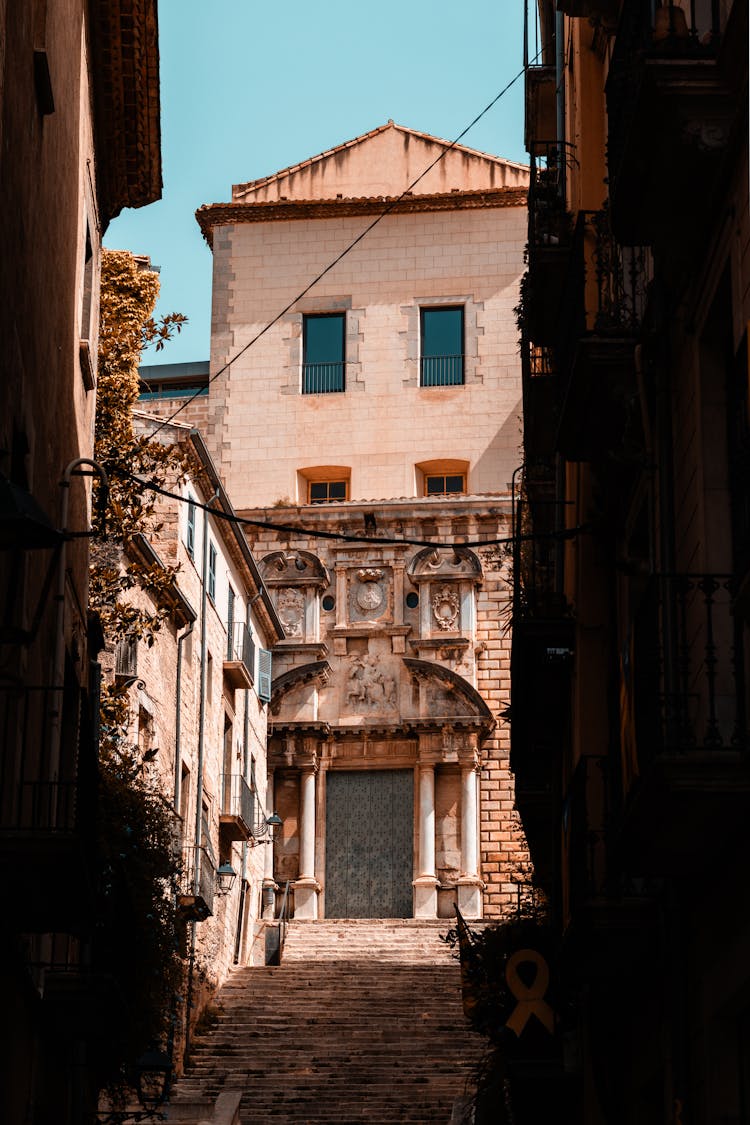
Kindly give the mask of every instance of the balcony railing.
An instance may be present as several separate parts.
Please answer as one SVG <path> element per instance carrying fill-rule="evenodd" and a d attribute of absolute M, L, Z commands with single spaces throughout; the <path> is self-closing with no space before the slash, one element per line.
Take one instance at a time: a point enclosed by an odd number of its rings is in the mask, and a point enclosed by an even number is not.
<path fill-rule="evenodd" d="M 575 151 L 572 145 L 558 141 L 535 141 L 530 146 L 529 221 L 529 244 L 530 254 L 536 247 L 558 247 L 568 243 L 570 234 L 570 219 L 566 209 L 566 184 L 571 170 L 576 164 Z"/>
<path fill-rule="evenodd" d="M 0 760 L 0 830 L 7 832 L 72 833 L 77 830 L 83 801 L 85 817 L 90 820 L 95 787 L 96 765 L 96 749 L 90 738 L 93 733 L 83 714 L 79 717 L 77 700 L 74 708 L 76 723 L 72 726 L 73 710 L 62 688 L 0 688 L 0 744 L 4 748 Z M 59 724 L 60 760 L 57 777 L 44 777 L 49 769 L 47 761 L 54 724 Z"/>
<path fill-rule="evenodd" d="M 574 348 L 578 338 L 586 333 L 604 336 L 635 336 L 639 330 L 645 310 L 650 269 L 650 251 L 643 247 L 627 247 L 619 245 L 611 230 L 609 211 L 579 211 L 574 233 L 561 322 L 568 351 Z"/>
<path fill-rule="evenodd" d="M 330 363 L 303 363 L 302 368 L 302 389 L 304 394 L 316 394 L 340 392 L 345 391 L 345 362 L 332 362 Z"/>
<path fill-rule="evenodd" d="M 190 846 L 183 851 L 182 875 L 180 889 L 180 906 L 193 920 L 202 920 L 213 913 L 214 898 L 216 885 L 216 867 L 208 846 Z"/>
<path fill-rule="evenodd" d="M 744 667 L 744 627 L 742 619 L 733 612 L 732 580 L 727 574 L 668 574 L 655 577 L 632 627 L 632 660 L 627 659 L 621 693 L 623 700 L 623 742 L 626 755 L 634 733 L 638 762 L 641 767 L 659 754 L 747 750 L 748 738 Z"/>
<path fill-rule="evenodd" d="M 616 229 L 624 241 L 653 243 L 669 237 L 683 243 L 696 231 L 700 217 L 696 212 L 710 197 L 710 185 L 729 135 L 728 122 L 739 99 L 731 97 L 715 65 L 725 32 L 726 14 L 732 7 L 713 0 L 681 0 L 677 3 L 658 3 L 654 0 L 624 0 L 614 45 L 606 88 L 608 117 L 608 169 Z M 674 124 L 665 128 L 665 120 Z"/>
<path fill-rule="evenodd" d="M 246 688 L 251 686 L 254 680 L 255 646 L 250 628 L 245 622 L 227 622 L 227 645 L 224 663 L 224 671 L 234 687 Z"/>
<path fill-rule="evenodd" d="M 430 387 L 460 385 L 464 383 L 464 355 L 447 355 L 445 356 L 422 356 L 420 362 L 420 384 L 424 387 Z"/>
<path fill-rule="evenodd" d="M 220 828 L 229 839 L 248 839 L 253 830 L 255 811 L 255 798 L 251 787 L 241 774 L 225 774 L 222 779 L 222 807 L 220 815 Z"/>

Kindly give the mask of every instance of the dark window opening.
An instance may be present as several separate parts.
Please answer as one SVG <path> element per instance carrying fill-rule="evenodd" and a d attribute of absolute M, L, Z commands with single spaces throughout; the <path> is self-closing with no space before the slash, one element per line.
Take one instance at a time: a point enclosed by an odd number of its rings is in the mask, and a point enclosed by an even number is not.
<path fill-rule="evenodd" d="M 416 608 L 419 604 L 419 593 L 413 591 L 406 594 L 406 604 L 408 608 L 412 609 Z"/>
<path fill-rule="evenodd" d="M 309 503 L 324 503 L 334 501 L 347 499 L 347 487 L 348 483 L 345 479 L 335 481 L 324 481 L 310 482 L 309 487 Z"/>
<path fill-rule="evenodd" d="M 340 392 L 345 390 L 345 314 L 325 314 L 304 316 L 303 321 L 303 346 L 302 389 L 305 394 Z"/>
<path fill-rule="evenodd" d="M 421 338 L 420 381 L 421 386 L 443 386 L 464 384 L 464 308 L 448 307 L 444 308 L 422 308 L 420 316 Z"/>
<path fill-rule="evenodd" d="M 426 495 L 439 495 L 461 493 L 465 492 L 465 475 L 428 475 L 425 482 L 426 488 Z"/>

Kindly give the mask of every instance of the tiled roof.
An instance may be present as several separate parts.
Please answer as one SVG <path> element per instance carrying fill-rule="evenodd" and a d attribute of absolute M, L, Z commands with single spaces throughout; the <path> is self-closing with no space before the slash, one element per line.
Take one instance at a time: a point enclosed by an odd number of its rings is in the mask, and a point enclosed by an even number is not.
<path fill-rule="evenodd" d="M 346 216 L 372 215 L 384 210 L 398 214 L 421 212 L 512 207 L 525 207 L 527 203 L 527 189 L 514 187 L 488 190 L 453 191 L 428 195 L 379 196 L 316 200 L 277 200 L 253 202 L 230 202 L 202 205 L 195 214 L 206 241 L 211 247 L 214 227 L 251 222 L 341 217 Z"/>

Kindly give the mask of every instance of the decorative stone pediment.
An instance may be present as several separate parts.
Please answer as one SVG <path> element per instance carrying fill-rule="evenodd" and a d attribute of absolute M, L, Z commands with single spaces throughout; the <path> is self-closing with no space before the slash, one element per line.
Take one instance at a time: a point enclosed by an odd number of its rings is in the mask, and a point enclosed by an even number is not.
<path fill-rule="evenodd" d="M 412 560 L 406 573 L 413 583 L 441 581 L 464 581 L 469 580 L 477 586 L 483 580 L 483 573 L 480 561 L 476 554 L 468 548 L 457 547 L 448 549 L 426 548 L 420 551 Z"/>
<path fill-rule="evenodd" d="M 495 720 L 489 708 L 480 694 L 467 680 L 447 667 L 427 661 L 405 657 L 404 662 L 419 688 L 420 718 L 455 720 L 457 725 L 464 725 L 466 721 L 473 721 L 482 727 L 485 734 L 494 728 Z"/>
<path fill-rule="evenodd" d="M 278 714 L 285 696 L 297 688 L 314 682 L 321 687 L 327 683 L 331 674 L 331 667 L 327 660 L 320 660 L 293 667 L 273 680 L 271 694 L 271 709 L 273 714 Z"/>
<path fill-rule="evenodd" d="M 281 586 L 315 587 L 322 590 L 330 586 L 330 577 L 326 568 L 317 556 L 310 552 L 299 550 L 295 551 L 277 551 L 265 556 L 259 564 L 265 584 L 270 587 Z"/>

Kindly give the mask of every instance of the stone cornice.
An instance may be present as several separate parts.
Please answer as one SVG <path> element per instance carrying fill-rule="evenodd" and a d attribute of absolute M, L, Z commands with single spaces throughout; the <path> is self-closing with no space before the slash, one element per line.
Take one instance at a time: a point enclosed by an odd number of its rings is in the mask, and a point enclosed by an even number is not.
<path fill-rule="evenodd" d="M 196 212 L 196 217 L 206 242 L 211 246 L 215 227 L 244 223 L 337 218 L 375 215 L 386 210 L 391 214 L 402 214 L 516 207 L 527 207 L 527 188 L 503 188 L 501 189 L 443 193 L 421 196 L 351 198 L 347 199 L 265 201 L 252 203 L 230 202 L 203 205 Z"/>
<path fill-rule="evenodd" d="M 90 0 L 91 67 L 95 124 L 96 177 L 99 210 L 104 228 L 125 207 L 140 207 L 161 197 L 162 185 L 157 0 Z"/>

